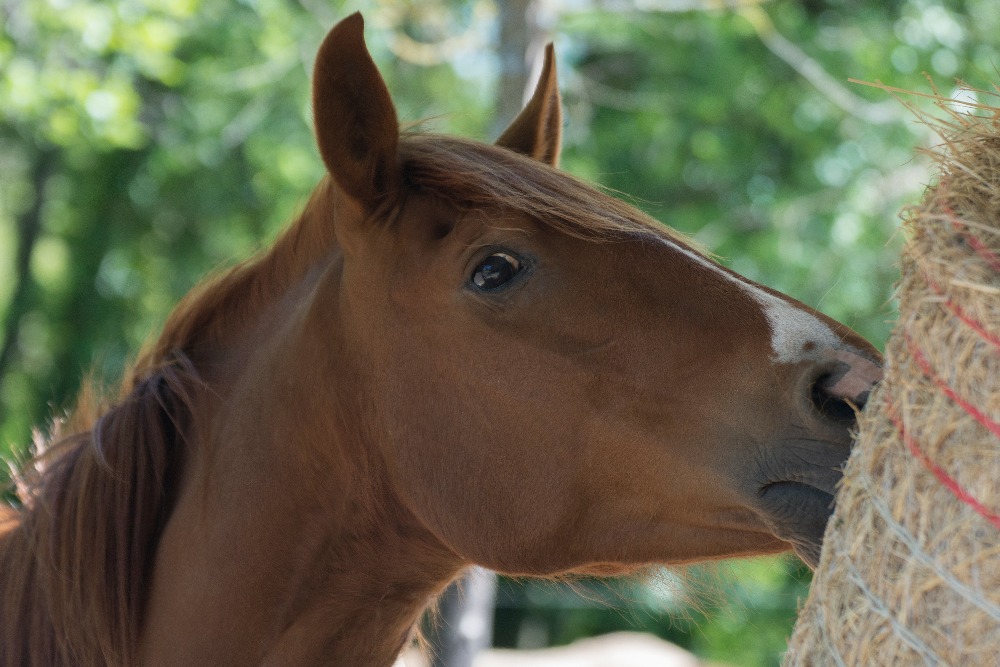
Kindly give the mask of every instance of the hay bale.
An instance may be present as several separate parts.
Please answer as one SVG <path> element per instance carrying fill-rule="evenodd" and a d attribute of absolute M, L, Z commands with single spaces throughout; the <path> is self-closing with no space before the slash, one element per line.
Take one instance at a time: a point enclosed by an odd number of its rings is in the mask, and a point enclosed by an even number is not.
<path fill-rule="evenodd" d="M 908 239 L 903 252 L 899 319 L 886 347 L 887 373 L 860 417 L 858 442 L 848 462 L 810 596 L 800 614 L 784 661 L 785 666 L 1000 665 L 1000 422 L 1000 109 L 983 106 L 968 115 L 938 96 L 938 105 L 950 114 L 946 121 L 928 121 L 945 141 L 931 153 L 941 169 L 938 184 L 927 191 L 921 205 L 904 214 Z"/>

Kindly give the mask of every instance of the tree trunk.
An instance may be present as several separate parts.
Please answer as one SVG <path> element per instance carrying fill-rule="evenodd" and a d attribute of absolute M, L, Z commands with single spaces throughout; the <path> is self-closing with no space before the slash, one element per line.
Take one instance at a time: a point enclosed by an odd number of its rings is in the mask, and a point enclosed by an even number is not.
<path fill-rule="evenodd" d="M 470 667 L 476 654 L 492 645 L 493 615 L 496 596 L 496 575 L 490 571 L 477 567 L 472 567 L 463 578 L 449 587 L 438 601 L 438 617 L 432 625 L 430 636 L 432 646 L 431 667 Z"/>
<path fill-rule="evenodd" d="M 532 88 L 531 74 L 539 72 L 545 43 L 546 32 L 538 23 L 541 0 L 501 0 L 497 3 L 499 27 L 499 41 L 497 47 L 497 56 L 499 71 L 496 110 L 492 131 L 494 137 L 499 136 L 520 111 Z"/>
<path fill-rule="evenodd" d="M 17 217 L 16 223 L 17 235 L 17 246 L 14 263 L 14 285 L 3 321 L 3 341 L 0 345 L 0 382 L 6 374 L 15 356 L 18 332 L 21 319 L 28 309 L 29 288 L 31 284 L 30 267 L 31 257 L 42 228 L 42 211 L 45 198 L 45 191 L 56 164 L 56 152 L 52 149 L 45 149 L 40 152 L 32 169 L 30 178 L 34 196 L 31 206 Z"/>

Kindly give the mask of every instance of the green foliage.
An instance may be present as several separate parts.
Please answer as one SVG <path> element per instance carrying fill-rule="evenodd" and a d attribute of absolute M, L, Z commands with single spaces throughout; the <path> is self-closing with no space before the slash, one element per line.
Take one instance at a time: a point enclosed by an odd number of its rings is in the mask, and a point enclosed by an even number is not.
<path fill-rule="evenodd" d="M 118 378 L 128 357 L 155 331 L 173 304 L 207 272 L 245 257 L 268 241 L 305 200 L 323 172 L 313 146 L 308 107 L 308 74 L 316 47 L 328 27 L 347 10 L 331 6 L 318 15 L 276 0 L 236 3 L 201 0 L 125 0 L 119 1 L 7 2 L 0 44 L 0 161 L 6 176 L 0 189 L 0 315 L 5 316 L 0 338 L 11 351 L 0 360 L 0 450 L 27 442 L 30 429 L 71 404 L 83 373 L 95 363 L 100 377 Z M 488 120 L 486 86 L 463 81 L 447 62 L 428 68 L 391 60 L 384 35 L 374 29 L 369 38 L 398 99 L 402 118 L 412 120 L 435 116 L 450 108 L 459 129 L 480 133 Z M 30 235 L 37 235 L 27 273 L 19 277 L 13 260 Z M 30 209 L 37 196 L 44 204 L 35 216 Z M 41 155 L 49 156 L 43 171 Z"/>
<path fill-rule="evenodd" d="M 497 602 L 495 644 L 507 647 L 535 648 L 551 644 L 564 644 L 587 636 L 624 630 L 649 632 L 685 648 L 709 660 L 747 667 L 761 667 L 779 663 L 799 602 L 807 594 L 810 571 L 794 557 L 770 557 L 688 568 L 679 572 L 662 570 L 645 579 L 586 580 L 560 585 L 544 582 L 502 580 Z"/>
<path fill-rule="evenodd" d="M 23 451 L 31 430 L 70 404 L 86 369 L 111 382 L 180 297 L 207 272 L 244 257 L 265 244 L 302 204 L 322 172 L 311 141 L 307 77 L 315 48 L 332 22 L 361 5 L 369 21 L 368 39 L 406 122 L 432 118 L 433 128 L 482 138 L 491 126 L 498 69 L 494 8 L 486 1 L 288 3 L 277 0 L 0 0 L 0 349 L 0 456 Z M 924 70 L 945 87 L 955 75 L 985 87 L 995 75 L 1000 18 L 992 0 L 898 0 L 879 4 L 852 0 L 812 0 L 727 12 L 602 12 L 583 3 L 546 3 L 558 52 L 568 115 L 564 167 L 625 194 L 661 220 L 695 236 L 736 270 L 818 307 L 882 344 L 892 321 L 891 291 L 897 257 L 896 211 L 914 200 L 931 173 L 911 149 L 927 139 L 904 109 L 881 92 L 845 83 L 848 77 L 925 90 Z M 771 559 L 747 565 L 739 575 L 718 574 L 719 604 L 676 621 L 677 604 L 631 618 L 615 604 L 554 613 L 572 595 L 557 587 L 530 600 L 502 630 L 516 643 L 520 627 L 545 626 L 548 639 L 559 642 L 624 625 L 652 629 L 709 657 L 744 664 L 775 664 L 805 585 L 788 560 Z M 441 41 L 446 46 L 422 49 L 420 43 Z"/>

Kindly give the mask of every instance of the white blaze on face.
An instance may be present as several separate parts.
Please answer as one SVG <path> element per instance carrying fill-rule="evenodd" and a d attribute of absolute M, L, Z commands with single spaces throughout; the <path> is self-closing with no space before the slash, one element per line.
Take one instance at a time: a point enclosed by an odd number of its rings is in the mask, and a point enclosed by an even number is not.
<path fill-rule="evenodd" d="M 843 346 L 841 339 L 822 321 L 814 315 L 777 296 L 772 294 L 726 270 L 698 253 L 670 241 L 665 241 L 681 253 L 740 287 L 761 305 L 771 329 L 771 343 L 775 361 L 779 363 L 793 363 L 820 356 L 818 352 L 823 349 L 835 349 Z M 811 355 L 806 352 L 805 347 L 811 343 L 816 352 Z"/>
<path fill-rule="evenodd" d="M 810 313 L 749 283 L 743 283 L 749 292 L 763 307 L 771 328 L 772 338 L 771 343 L 775 356 L 775 361 L 782 363 L 792 363 L 801 360 L 807 356 L 804 349 L 807 343 L 814 343 L 817 350 L 827 348 L 836 348 L 841 346 L 841 340 L 826 324 Z"/>

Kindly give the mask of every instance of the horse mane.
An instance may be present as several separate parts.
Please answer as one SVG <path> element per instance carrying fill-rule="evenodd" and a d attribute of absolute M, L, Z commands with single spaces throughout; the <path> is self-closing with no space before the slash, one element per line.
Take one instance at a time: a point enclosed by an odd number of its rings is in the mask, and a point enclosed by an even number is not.
<path fill-rule="evenodd" d="M 129 388 L 124 399 L 104 412 L 90 430 L 57 437 L 20 475 L 22 503 L 19 529 L 11 530 L 0 544 L 0 606 L 4 620 L 0 645 L 0 663 L 24 665 L 72 665 L 131 664 L 156 545 L 167 518 L 182 461 L 186 432 L 198 383 L 197 372 L 180 353 Z"/>
<path fill-rule="evenodd" d="M 299 223 L 294 225 L 262 257 L 236 266 L 191 292 L 173 311 L 159 336 L 140 356 L 127 373 L 116 401 L 104 400 L 96 382 L 85 381 L 73 412 L 64 420 L 55 420 L 49 438 L 36 433 L 34 458 L 14 473 L 21 508 L 0 506 L 0 665 L 133 665 L 157 545 L 173 505 L 192 431 L 196 429 L 196 407 L 207 389 L 197 364 L 204 342 L 214 340 L 232 320 L 247 319 L 289 279 L 299 263 L 290 260 L 315 255 L 317 248 L 329 248 L 333 234 L 330 225 L 309 225 L 304 221 L 327 204 L 328 187 L 321 186 L 311 199 Z"/>
<path fill-rule="evenodd" d="M 94 382 L 86 383 L 68 420 L 55 422 L 50 438 L 36 437 L 36 457 L 15 473 L 21 508 L 0 508 L 0 665 L 46 665 L 133 664 L 157 545 L 175 500 L 187 450 L 198 440 L 197 407 L 208 387 L 198 366 L 227 328 L 250 322 L 267 304 L 300 277 L 334 246 L 335 196 L 331 179 L 325 176 L 300 217 L 262 256 L 238 265 L 196 288 L 175 307 L 163 330 L 126 373 L 116 401 L 102 400 Z M 461 139 L 431 134 L 406 133 L 401 137 L 399 162 L 405 184 L 462 208 L 506 209 L 522 212 L 544 225 L 576 237 L 600 242 L 638 236 L 669 239 L 690 246 L 692 242 L 617 199 L 547 165 L 505 149 Z M 404 197 L 386 203 L 386 208 L 399 207 Z M 391 220 L 384 209 L 374 213 Z"/>

